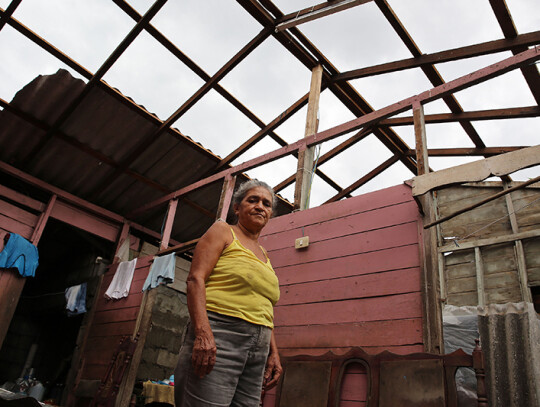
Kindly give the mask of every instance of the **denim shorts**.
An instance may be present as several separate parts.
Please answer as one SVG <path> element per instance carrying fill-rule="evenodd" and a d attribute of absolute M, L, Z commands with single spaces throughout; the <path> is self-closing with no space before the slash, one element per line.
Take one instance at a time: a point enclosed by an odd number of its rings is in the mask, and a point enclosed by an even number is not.
<path fill-rule="evenodd" d="M 176 407 L 203 407 L 212 406 L 259 407 L 264 371 L 268 355 L 272 330 L 267 327 L 250 323 L 241 319 L 227 316 L 212 312 L 207 312 L 217 348 L 216 362 L 211 372 L 201 379 L 194 374 L 191 359 L 194 340 L 194 331 L 191 323 L 188 327 L 180 353 L 179 361 L 175 373 L 175 401 Z"/>

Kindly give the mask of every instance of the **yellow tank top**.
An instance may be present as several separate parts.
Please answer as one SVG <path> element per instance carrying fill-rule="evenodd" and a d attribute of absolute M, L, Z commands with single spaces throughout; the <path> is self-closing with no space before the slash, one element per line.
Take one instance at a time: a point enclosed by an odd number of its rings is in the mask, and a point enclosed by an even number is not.
<path fill-rule="evenodd" d="M 236 237 L 232 228 L 233 242 L 224 249 L 215 267 L 206 282 L 206 304 L 207 310 L 234 317 L 240 318 L 254 324 L 266 326 L 273 328 L 273 307 L 279 299 L 279 284 L 278 279 L 265 252 L 266 262 L 261 261 L 251 250 L 245 248 Z"/>

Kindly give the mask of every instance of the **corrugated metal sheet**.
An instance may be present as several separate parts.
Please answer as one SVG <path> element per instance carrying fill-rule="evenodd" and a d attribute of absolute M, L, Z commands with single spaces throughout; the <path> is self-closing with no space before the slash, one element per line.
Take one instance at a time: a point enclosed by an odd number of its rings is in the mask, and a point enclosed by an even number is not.
<path fill-rule="evenodd" d="M 121 215 L 126 215 L 131 210 L 200 179 L 215 167 L 221 158 L 176 130 L 163 133 L 128 165 L 127 170 L 114 177 L 115 167 L 133 153 L 141 141 L 156 131 L 158 124 L 150 118 L 129 107 L 98 87 L 94 87 L 59 129 L 59 133 L 50 139 L 31 163 L 26 158 L 46 136 L 45 130 L 22 120 L 14 114 L 5 110 L 0 112 L 0 159 L 48 183 Z M 59 70 L 56 74 L 38 77 L 18 92 L 10 104 L 51 127 L 66 107 L 83 91 L 85 84 L 82 80 L 75 79 L 66 70 Z M 191 204 L 181 201 L 177 212 L 172 238 L 182 242 L 199 237 L 213 221 L 212 215 L 216 212 L 221 190 L 219 182 L 193 192 L 187 197 Z M 163 206 L 145 214 L 135 221 L 156 231 L 160 231 L 167 208 Z M 281 201 L 277 213 L 288 213 L 292 208 L 286 203 Z"/>
<path fill-rule="evenodd" d="M 483 307 L 479 307 L 479 327 L 486 364 L 486 376 L 488 387 L 488 398 L 490 407 L 540 407 L 540 320 L 531 303 L 520 303 L 496 304 Z"/>

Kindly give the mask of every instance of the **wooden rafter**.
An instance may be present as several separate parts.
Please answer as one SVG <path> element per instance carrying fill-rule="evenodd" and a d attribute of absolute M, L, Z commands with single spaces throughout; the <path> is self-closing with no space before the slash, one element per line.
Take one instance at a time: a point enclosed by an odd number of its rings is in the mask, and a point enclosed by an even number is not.
<path fill-rule="evenodd" d="M 412 108 L 413 104 L 419 103 L 424 104 L 442 98 L 447 95 L 478 84 L 508 72 L 521 66 L 540 60 L 540 48 L 536 47 L 522 53 L 494 64 L 412 97 L 408 98 L 376 111 L 308 137 L 264 155 L 253 159 L 182 188 L 173 193 L 155 200 L 140 207 L 131 212 L 131 215 L 141 213 L 202 187 L 219 181 L 228 174 L 236 174 L 268 163 L 290 154 L 293 151 L 322 143 L 361 128 L 372 127 L 378 122 L 391 116 L 396 115 Z"/>
<path fill-rule="evenodd" d="M 425 115 L 425 123 L 441 123 L 458 122 L 464 120 L 476 121 L 487 120 L 509 119 L 528 118 L 536 117 L 540 116 L 540 107 L 536 106 L 532 106 L 528 107 L 508 108 L 466 112 L 460 113 L 448 113 Z M 390 118 L 379 122 L 379 126 L 394 126 L 413 125 L 413 116 L 408 117 L 404 117 Z"/>
<path fill-rule="evenodd" d="M 367 136 L 372 133 L 372 130 L 368 128 L 360 131 L 352 137 L 346 140 L 323 155 L 317 160 L 317 165 L 319 166 L 323 164 L 340 153 L 351 147 L 355 144 L 363 139 Z M 293 174 L 287 178 L 283 181 L 274 187 L 274 191 L 278 192 L 290 185 L 295 181 L 296 174 Z M 350 197 L 349 193 L 346 197 Z"/>
<path fill-rule="evenodd" d="M 519 35 L 513 38 L 506 38 L 463 47 L 438 52 L 430 54 L 423 54 L 416 57 L 390 62 L 369 67 L 352 70 L 338 74 L 333 79 L 333 81 L 339 81 L 350 80 L 388 73 L 435 64 L 463 59 L 511 50 L 517 47 L 525 47 L 540 44 L 540 31 L 537 31 Z"/>
<path fill-rule="evenodd" d="M 505 38 L 516 38 L 518 34 L 507 6 L 505 0 L 490 0 L 490 4 L 502 30 Z M 538 105 L 540 105 L 540 75 L 536 66 L 523 66 L 521 71 Z M 522 45 L 523 46 L 518 46 L 512 49 L 512 53 L 516 55 L 526 50 L 528 46 Z"/>
<path fill-rule="evenodd" d="M 375 0 L 381 11 L 394 29 L 405 45 L 413 55 L 415 57 L 420 57 L 422 53 L 391 8 L 385 0 Z M 486 146 L 470 122 L 466 121 L 461 121 L 460 125 L 478 149 Z M 421 68 L 424 73 L 433 85 L 434 86 L 439 86 L 444 84 L 445 82 L 435 67 L 431 65 L 424 65 Z M 463 110 L 456 98 L 453 95 L 449 94 L 443 98 L 444 101 L 453 113 L 462 113 Z"/>
<path fill-rule="evenodd" d="M 445 157 L 466 156 L 491 156 L 519 150 L 527 147 L 523 146 L 508 146 L 506 147 L 497 147 L 475 148 L 450 148 L 428 149 L 428 155 L 431 156 Z M 416 156 L 416 150 L 411 150 L 406 153 L 412 156 Z"/>
<path fill-rule="evenodd" d="M 189 99 L 166 120 L 161 125 L 158 129 L 144 137 L 124 159 L 120 162 L 120 166 L 110 174 L 100 183 L 96 186 L 90 194 L 91 198 L 104 194 L 113 183 L 115 179 L 128 169 L 131 164 L 145 151 L 163 134 L 169 129 L 171 125 L 195 103 L 209 91 L 229 72 L 243 60 L 259 45 L 269 36 L 270 32 L 268 29 L 263 29 L 247 44 L 237 53 L 213 76 Z"/>
<path fill-rule="evenodd" d="M 328 1 L 324 3 L 312 6 L 284 16 L 276 21 L 276 30 L 281 31 L 311 21 L 360 5 L 371 1 L 373 0 L 344 0 L 340 1 L 334 1 L 330 2 Z"/>
<path fill-rule="evenodd" d="M 275 121 L 267 125 L 225 89 L 216 82 L 211 87 L 262 130 L 251 138 L 219 163 L 215 171 L 219 170 L 236 158 L 265 136 L 267 135 L 282 146 L 287 145 L 286 141 L 281 138 L 273 131 L 276 126 L 284 122 L 287 118 L 283 118 L 274 127 Z M 206 82 L 210 81 L 211 77 L 161 33 L 150 24 L 146 28 L 147 32 L 182 62 L 191 70 Z M 113 0 L 115 4 L 119 7 L 134 20 L 138 21 L 142 18 L 135 9 L 122 0 Z M 339 191 L 341 188 L 335 181 L 319 170 L 316 173 L 330 186 Z M 258 140 L 254 141 L 259 136 Z"/>
<path fill-rule="evenodd" d="M 310 70 L 319 63 L 324 66 L 323 80 L 329 82 L 333 76 L 340 73 L 330 62 L 295 26 L 284 32 L 274 32 L 274 37 L 302 63 Z M 373 112 L 373 108 L 364 100 L 352 86 L 346 83 L 330 83 L 329 88 L 340 101 L 357 117 Z M 409 146 L 394 132 L 390 129 L 374 129 L 374 134 L 394 155 L 398 156 L 401 161 L 412 173 L 416 174 L 416 162 L 410 157 L 406 156 L 404 152 L 409 150 Z M 252 16 L 264 26 L 273 26 L 276 20 L 284 16 L 279 10 L 272 2 L 261 0 L 260 3 L 254 0 L 237 0 Z M 270 15 L 269 12 L 275 16 Z"/>

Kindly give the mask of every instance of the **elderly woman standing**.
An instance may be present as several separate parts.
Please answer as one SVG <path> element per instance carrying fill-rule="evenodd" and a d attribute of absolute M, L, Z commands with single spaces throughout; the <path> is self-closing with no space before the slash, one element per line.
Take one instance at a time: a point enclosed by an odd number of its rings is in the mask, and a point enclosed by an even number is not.
<path fill-rule="evenodd" d="M 215 222 L 200 239 L 195 249 L 187 284 L 187 299 L 191 321 L 180 352 L 180 358 L 175 373 L 175 397 L 176 407 L 229 406 L 259 406 L 262 386 L 267 389 L 276 385 L 282 372 L 278 351 L 273 332 L 273 307 L 279 298 L 279 283 L 265 251 L 258 243 L 259 234 L 272 215 L 275 197 L 272 188 L 265 183 L 257 180 L 251 180 L 241 185 L 233 197 L 233 208 L 238 220 L 234 226 L 222 221 Z"/>

